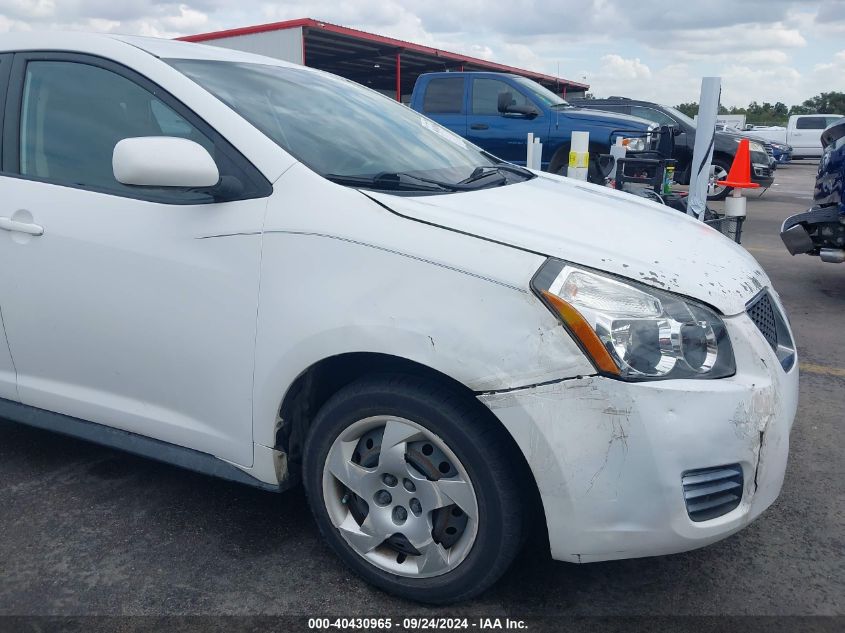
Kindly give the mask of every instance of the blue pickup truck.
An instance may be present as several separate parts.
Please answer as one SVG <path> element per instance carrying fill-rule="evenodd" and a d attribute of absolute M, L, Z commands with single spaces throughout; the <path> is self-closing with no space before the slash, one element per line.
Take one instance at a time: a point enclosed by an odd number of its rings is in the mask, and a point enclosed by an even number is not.
<path fill-rule="evenodd" d="M 833 263 L 845 263 L 845 194 L 842 187 L 845 182 L 845 117 L 827 127 L 821 135 L 823 151 L 820 161 L 814 191 L 815 206 L 805 212 L 786 218 L 781 229 L 781 237 L 790 253 L 794 255 L 801 253 L 819 256 L 822 261 Z"/>
<path fill-rule="evenodd" d="M 607 153 L 617 137 L 631 138 L 628 144 L 630 150 L 645 150 L 651 141 L 646 135 L 656 128 L 655 123 L 634 117 L 607 112 L 591 111 L 571 106 L 561 97 L 533 81 L 517 75 L 485 72 L 441 72 L 424 74 L 417 79 L 411 98 L 410 106 L 490 153 L 506 161 L 524 165 L 526 161 L 527 134 L 531 133 L 543 143 L 542 169 L 556 173 L 565 173 L 568 163 L 572 131 L 586 131 L 590 133 L 590 156 Z"/>

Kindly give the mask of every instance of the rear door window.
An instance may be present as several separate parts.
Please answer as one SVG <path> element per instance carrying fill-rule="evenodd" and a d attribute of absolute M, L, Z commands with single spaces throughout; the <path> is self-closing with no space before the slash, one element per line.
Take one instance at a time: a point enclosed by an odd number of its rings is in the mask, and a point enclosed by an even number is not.
<path fill-rule="evenodd" d="M 828 126 L 825 117 L 799 117 L 796 123 L 796 129 L 816 129 L 821 130 Z"/>
<path fill-rule="evenodd" d="M 437 78 L 430 80 L 427 86 L 424 98 L 423 111 L 427 113 L 452 114 L 461 113 L 463 109 L 464 91 L 464 80 L 462 76 L 452 78 Z"/>

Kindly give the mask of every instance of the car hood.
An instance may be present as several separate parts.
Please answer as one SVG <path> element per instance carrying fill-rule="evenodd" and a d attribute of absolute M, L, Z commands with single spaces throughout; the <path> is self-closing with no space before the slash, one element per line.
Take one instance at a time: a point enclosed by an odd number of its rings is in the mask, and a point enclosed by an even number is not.
<path fill-rule="evenodd" d="M 402 216 L 623 276 L 654 287 L 686 295 L 711 305 L 727 316 L 745 311 L 745 304 L 763 288 L 770 285 L 767 276 L 749 253 L 717 231 L 680 212 L 635 196 L 567 178 L 541 173 L 535 179 L 507 186 L 452 194 L 410 197 L 367 191 L 366 195 Z"/>
<path fill-rule="evenodd" d="M 556 110 L 561 116 L 577 120 L 581 120 L 595 124 L 614 127 L 629 130 L 633 129 L 638 130 L 645 130 L 655 125 L 647 120 L 632 116 L 618 113 L 584 108 L 571 107 Z"/>
<path fill-rule="evenodd" d="M 747 134 L 742 131 L 733 132 L 717 130 L 715 135 L 725 137 L 729 139 L 742 138 L 746 138 L 750 141 L 754 141 L 759 143 L 763 145 L 770 142 L 769 140 L 752 134 Z"/>

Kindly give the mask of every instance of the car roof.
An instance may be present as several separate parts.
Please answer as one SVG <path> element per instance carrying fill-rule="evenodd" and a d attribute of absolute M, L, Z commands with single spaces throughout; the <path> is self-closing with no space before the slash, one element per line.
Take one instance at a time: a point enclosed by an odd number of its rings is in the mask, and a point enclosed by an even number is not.
<path fill-rule="evenodd" d="M 0 52 L 23 51 L 60 51 L 99 54 L 116 46 L 130 46 L 159 58 L 189 59 L 238 62 L 302 68 L 301 67 L 281 60 L 221 47 L 160 38 L 112 34 L 64 31 L 32 31 L 30 32 L 12 32 L 0 34 Z"/>
<path fill-rule="evenodd" d="M 643 100 L 627 98 L 628 97 L 611 97 L 609 98 L 596 98 L 588 99 L 582 98 L 572 99 L 572 101 L 596 103 L 610 103 L 623 105 L 640 103 L 658 106 L 661 104 Z"/>
<path fill-rule="evenodd" d="M 498 77 L 503 77 L 520 78 L 523 76 L 513 73 L 501 72 L 490 70 L 477 71 L 473 70 L 467 71 L 432 71 L 420 74 L 420 76 L 435 75 L 492 75 Z"/>

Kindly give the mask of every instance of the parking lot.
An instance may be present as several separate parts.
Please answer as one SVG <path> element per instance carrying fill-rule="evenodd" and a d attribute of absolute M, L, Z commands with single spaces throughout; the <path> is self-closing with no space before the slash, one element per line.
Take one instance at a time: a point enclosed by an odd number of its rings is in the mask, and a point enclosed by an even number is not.
<path fill-rule="evenodd" d="M 799 162 L 778 169 L 775 186 L 761 197 L 751 193 L 743 243 L 768 272 L 787 307 L 797 339 L 802 367 L 800 404 L 794 428 L 788 474 L 780 498 L 756 523 L 725 541 L 697 551 L 672 556 L 578 566 L 550 561 L 542 542 L 531 542 L 509 573 L 493 589 L 470 603 L 439 610 L 397 600 L 368 586 L 343 567 L 319 537 L 301 490 L 275 495 L 213 479 L 68 438 L 0 421 L 0 615 L 188 614 L 279 614 L 401 616 L 413 613 L 525 617 L 535 615 L 841 615 L 845 593 L 845 485 L 845 443 L 842 439 L 845 402 L 845 343 L 841 332 L 845 307 L 845 266 L 826 264 L 808 256 L 790 257 L 779 240 L 778 229 L 783 218 L 810 206 L 815 164 Z"/>

